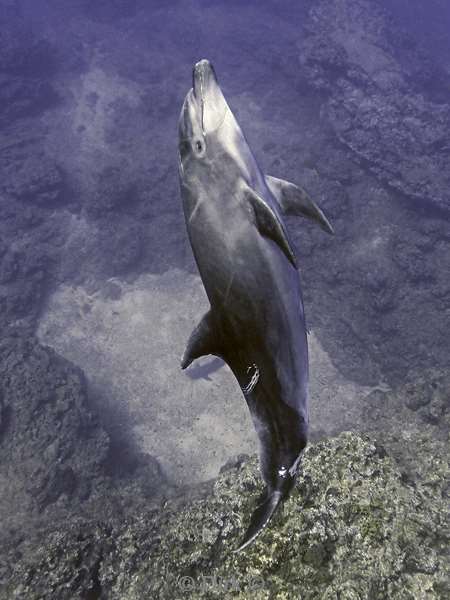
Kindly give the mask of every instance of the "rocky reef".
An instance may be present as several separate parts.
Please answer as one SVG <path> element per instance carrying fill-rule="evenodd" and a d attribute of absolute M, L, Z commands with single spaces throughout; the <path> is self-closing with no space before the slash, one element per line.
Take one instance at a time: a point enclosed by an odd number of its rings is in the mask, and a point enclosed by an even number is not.
<path fill-rule="evenodd" d="M 313 87 L 326 95 L 327 99 L 322 108 L 323 117 L 327 119 L 339 140 L 352 151 L 358 160 L 381 180 L 407 197 L 432 203 L 445 211 L 449 210 L 447 191 L 450 181 L 450 108 L 448 104 L 449 75 L 426 55 L 404 30 L 392 26 L 387 12 L 375 3 L 364 0 L 321 0 L 310 10 L 308 26 L 310 34 L 302 45 L 301 61 L 306 79 Z"/>
<path fill-rule="evenodd" d="M 1 598 L 73 598 L 124 599 L 224 598 L 344 598 L 436 599 L 449 597 L 450 587 L 447 551 L 449 542 L 448 519 L 448 491 L 449 461 L 443 445 L 429 440 L 430 461 L 420 483 L 410 481 L 381 445 L 364 436 L 346 432 L 310 446 L 305 453 L 300 477 L 291 497 L 271 524 L 246 552 L 232 553 L 249 519 L 260 484 L 257 461 L 244 457 L 235 465 L 224 469 L 206 496 L 184 504 L 179 500 L 168 500 L 153 510 L 139 512 L 124 522 L 78 519 L 25 544 L 9 553 L 9 581 Z"/>
<path fill-rule="evenodd" d="M 449 71 L 391 16 L 388 3 L 359 0 L 322 0 L 311 5 L 305 18 L 303 35 L 298 42 L 298 76 L 303 94 L 309 90 L 317 103 L 321 128 L 313 136 L 306 125 L 302 133 L 308 136 L 308 153 L 304 159 L 304 167 L 299 173 L 297 148 L 289 148 L 282 157 L 287 169 L 305 185 L 313 197 L 321 199 L 335 226 L 336 238 L 332 241 L 315 239 L 297 225 L 292 224 L 305 280 L 305 295 L 312 325 L 317 323 L 319 336 L 340 370 L 353 380 L 375 380 L 382 374 L 393 385 L 401 384 L 408 375 L 435 367 L 447 368 L 449 353 L 439 322 L 447 321 L 449 238 L 448 214 L 449 158 Z M 316 295 L 325 277 L 328 291 Z M 345 350 L 341 353 L 335 340 L 345 339 Z M 289 69 L 290 57 L 282 64 Z"/>
<path fill-rule="evenodd" d="M 20 529 L 29 514 L 41 515 L 50 507 L 52 512 L 73 501 L 85 499 L 89 496 L 92 486 L 96 486 L 101 464 L 106 460 L 109 449 L 109 438 L 86 403 L 85 381 L 81 371 L 60 357 L 52 350 L 41 347 L 37 342 L 16 337 L 3 339 L 0 344 L 0 395 L 2 399 L 2 422 L 0 432 L 0 509 L 5 540 L 9 529 Z"/>
<path fill-rule="evenodd" d="M 28 538 L 37 529 L 83 514 L 123 514 L 140 504 L 148 504 L 165 480 L 157 462 L 149 456 L 139 456 L 127 451 L 126 446 L 117 447 L 101 424 L 87 392 L 86 380 L 81 370 L 49 348 L 41 346 L 37 340 L 19 335 L 9 335 L 0 340 L 0 516 L 2 524 L 2 536 L 0 540 L 0 555 L 7 547 L 15 546 Z"/>

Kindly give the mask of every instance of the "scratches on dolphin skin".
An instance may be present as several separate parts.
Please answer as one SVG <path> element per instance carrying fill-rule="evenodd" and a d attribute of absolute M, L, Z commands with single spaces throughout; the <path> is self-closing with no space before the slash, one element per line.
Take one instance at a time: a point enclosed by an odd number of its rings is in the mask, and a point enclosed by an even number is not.
<path fill-rule="evenodd" d="M 201 205 L 204 201 L 204 197 L 201 196 L 203 195 L 198 195 L 195 205 L 189 217 L 189 223 L 191 223 L 199 209 Z"/>
<path fill-rule="evenodd" d="M 178 162 L 179 172 L 182 177 L 184 176 L 184 168 L 182 160 L 180 154 L 178 157 Z"/>
<path fill-rule="evenodd" d="M 223 306 L 226 306 L 227 302 L 230 292 L 233 281 L 235 277 L 235 271 L 233 271 L 230 278 L 226 289 L 224 298 L 223 302 Z"/>
<path fill-rule="evenodd" d="M 303 449 L 299 454 L 297 458 L 289 469 L 289 475 L 293 478 L 296 474 L 298 470 L 299 464 L 303 454 Z"/>
<path fill-rule="evenodd" d="M 260 372 L 259 367 L 254 363 L 247 368 L 247 374 L 251 372 L 252 369 L 256 370 L 255 371 L 251 378 L 249 383 L 245 386 L 241 388 L 244 394 L 246 395 L 250 393 L 255 387 L 259 380 Z"/>

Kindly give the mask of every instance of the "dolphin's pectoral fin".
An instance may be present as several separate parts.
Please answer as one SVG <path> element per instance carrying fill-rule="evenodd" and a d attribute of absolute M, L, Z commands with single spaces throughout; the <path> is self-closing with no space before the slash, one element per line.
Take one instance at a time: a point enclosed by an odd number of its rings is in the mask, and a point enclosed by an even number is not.
<path fill-rule="evenodd" d="M 326 233 L 334 234 L 333 228 L 325 215 L 318 205 L 311 199 L 305 190 L 298 186 L 287 181 L 266 175 L 265 177 L 266 183 L 272 193 L 276 199 L 284 215 L 304 216 L 316 221 Z"/>
<path fill-rule="evenodd" d="M 249 526 L 239 547 L 232 552 L 236 553 L 242 550 L 252 543 L 267 524 L 279 506 L 282 499 L 282 492 L 275 490 L 271 494 L 267 494 L 266 499 L 256 507 L 252 515 Z"/>
<path fill-rule="evenodd" d="M 261 235 L 271 239 L 278 245 L 295 268 L 297 268 L 296 258 L 288 239 L 287 233 L 282 223 L 270 205 L 259 195 L 251 188 L 247 186 L 247 196 L 254 212 L 256 225 Z"/>
<path fill-rule="evenodd" d="M 220 356 L 220 346 L 218 338 L 213 328 L 211 315 L 211 311 L 208 311 L 202 318 L 198 325 L 193 331 L 188 341 L 187 346 L 181 361 L 181 368 L 184 369 L 188 367 L 192 362 L 194 360 L 202 356 L 212 354 Z"/>

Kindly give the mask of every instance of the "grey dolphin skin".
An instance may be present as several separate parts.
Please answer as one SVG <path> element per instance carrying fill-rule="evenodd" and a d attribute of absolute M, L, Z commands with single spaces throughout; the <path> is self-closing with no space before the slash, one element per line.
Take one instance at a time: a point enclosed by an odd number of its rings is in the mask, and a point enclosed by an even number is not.
<path fill-rule="evenodd" d="M 266 487 L 252 515 L 248 529 L 237 551 L 247 547 L 267 524 L 282 500 L 286 498 L 294 484 L 301 456 L 307 443 L 308 419 L 308 349 L 303 304 L 296 258 L 282 218 L 283 214 L 303 215 L 314 220 L 327 232 L 333 233 L 332 227 L 321 210 L 302 189 L 291 183 L 265 175 L 261 172 L 242 132 L 221 91 L 213 68 L 209 61 L 203 59 L 193 68 L 193 87 L 186 96 L 179 119 L 179 172 L 181 193 L 188 235 L 210 307 L 190 336 L 181 366 L 184 370 L 193 360 L 205 355 L 217 355 L 228 364 L 238 381 L 248 405 L 260 442 L 261 471 Z"/>

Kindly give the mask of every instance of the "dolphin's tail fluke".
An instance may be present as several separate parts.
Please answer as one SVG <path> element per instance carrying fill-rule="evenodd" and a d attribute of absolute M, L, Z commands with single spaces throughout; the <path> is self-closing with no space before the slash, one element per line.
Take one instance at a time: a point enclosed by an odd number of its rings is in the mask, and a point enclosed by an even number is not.
<path fill-rule="evenodd" d="M 277 473 L 277 478 L 274 484 L 268 484 L 264 492 L 258 500 L 257 506 L 252 515 L 249 526 L 239 547 L 232 552 L 238 552 L 249 546 L 263 530 L 277 510 L 280 505 L 289 495 L 296 482 L 300 460 L 303 453 L 302 449 L 290 469 L 280 468 Z"/>
<path fill-rule="evenodd" d="M 270 493 L 266 494 L 266 498 L 257 507 L 254 511 L 251 518 L 250 524 L 239 547 L 232 551 L 235 553 L 241 551 L 252 543 L 261 532 L 276 511 L 283 499 L 283 493 L 278 490 L 274 490 Z"/>

